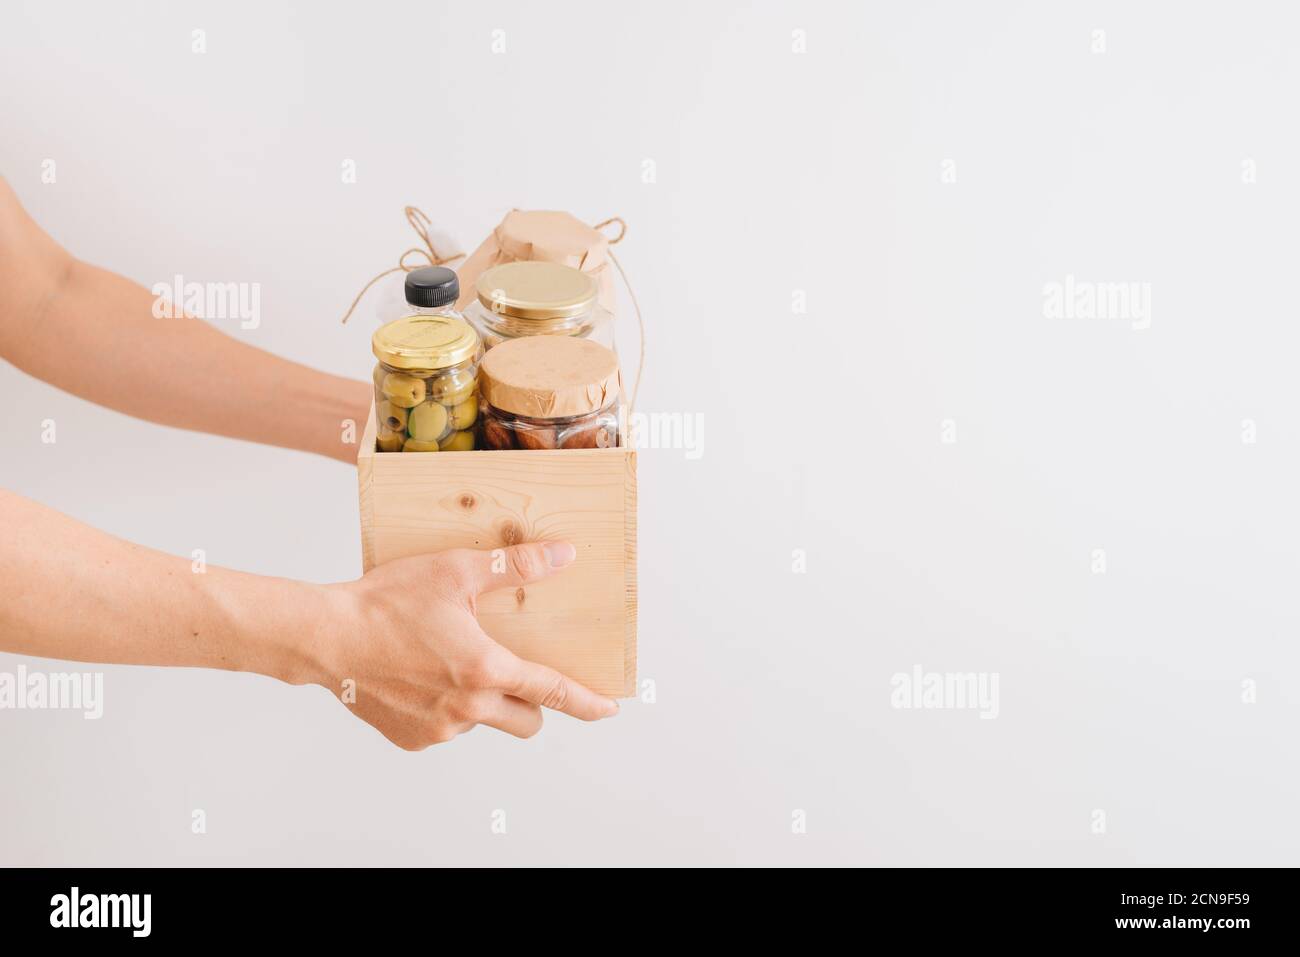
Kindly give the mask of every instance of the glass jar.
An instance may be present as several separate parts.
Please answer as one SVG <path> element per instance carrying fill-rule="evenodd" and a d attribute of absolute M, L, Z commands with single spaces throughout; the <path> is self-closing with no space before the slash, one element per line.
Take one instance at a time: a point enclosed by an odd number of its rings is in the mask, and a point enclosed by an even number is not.
<path fill-rule="evenodd" d="M 486 449 L 568 449 L 616 447 L 619 443 L 619 409 L 622 382 L 617 357 L 613 351 L 591 340 L 559 336 L 533 336 L 501 342 L 484 355 L 480 372 L 480 443 Z"/>
<path fill-rule="evenodd" d="M 465 315 L 479 334 L 487 351 L 506 340 L 540 335 L 565 336 L 591 340 L 611 350 L 615 348 L 612 316 L 598 304 L 598 287 L 594 277 L 577 269 L 557 263 L 534 261 L 520 261 L 498 265 L 482 272 L 475 283 L 476 299 L 465 308 Z"/>
<path fill-rule="evenodd" d="M 372 338 L 372 350 L 378 361 L 373 372 L 378 451 L 389 452 L 469 451 L 475 448 L 475 427 L 478 417 L 477 383 L 482 347 L 478 335 L 465 320 L 457 316 L 416 314 L 394 320 L 378 328 Z"/>

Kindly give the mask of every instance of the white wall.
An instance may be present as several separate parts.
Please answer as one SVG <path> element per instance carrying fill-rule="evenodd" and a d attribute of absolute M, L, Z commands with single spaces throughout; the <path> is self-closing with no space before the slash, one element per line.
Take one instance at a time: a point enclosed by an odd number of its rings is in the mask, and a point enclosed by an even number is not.
<path fill-rule="evenodd" d="M 469 248 L 511 207 L 567 209 L 590 222 L 621 214 L 631 226 L 620 252 L 647 312 L 650 346 L 642 408 L 705 416 L 704 457 L 651 449 L 640 457 L 641 670 L 658 695 L 595 727 L 558 717 L 526 744 L 485 729 L 417 756 L 395 750 L 320 689 L 290 689 L 256 677 L 143 668 L 108 668 L 102 721 L 56 712 L 0 712 L 0 864 L 477 863 L 1279 864 L 1296 862 L 1297 605 L 1297 234 L 1296 13 L 1289 5 L 655 3 L 85 4 L 7 4 L 0 18 L 0 170 L 39 222 L 77 255 L 148 284 L 171 278 L 261 283 L 262 326 L 232 335 L 334 372 L 366 376 L 372 312 L 342 328 L 337 319 L 360 285 L 412 243 L 400 208 L 415 203 Z M 0 483 L 111 532 L 160 549 L 254 571 L 328 582 L 360 573 L 354 474 L 326 460 L 145 425 L 64 395 L 0 366 Z M 914 668 L 999 674 L 999 716 L 891 708 L 891 676 Z M 1151 321 L 1047 318 L 1043 286 L 1066 279 L 1149 283 Z M 40 443 L 45 418 L 58 421 L 58 444 Z M 208 834 L 191 834 L 192 809 L 207 812 Z M 791 574 L 792 550 L 806 549 L 808 573 Z M 493 810 L 507 811 L 508 834 L 490 833 Z M 794 810 L 806 811 L 807 834 L 790 833 Z M 192 53 L 192 30 L 206 30 L 207 53 Z M 43 160 L 56 160 L 57 183 L 41 183 Z M 357 183 L 341 183 L 343 160 L 356 160 Z M 1257 681 L 1257 704 L 1241 703 L 1245 679 Z M 1106 574 L 1092 573 L 1093 549 L 1106 550 Z"/>

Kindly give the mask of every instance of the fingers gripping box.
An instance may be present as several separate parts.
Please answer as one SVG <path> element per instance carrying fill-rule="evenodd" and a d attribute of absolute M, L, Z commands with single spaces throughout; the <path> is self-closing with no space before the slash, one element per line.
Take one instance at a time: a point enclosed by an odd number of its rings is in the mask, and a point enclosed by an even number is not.
<path fill-rule="evenodd" d="M 618 448 L 458 451 L 423 454 L 377 451 L 375 415 L 372 408 L 357 459 L 363 563 L 365 570 L 394 559 L 453 548 L 494 549 L 529 541 L 560 540 L 571 542 L 578 552 L 574 563 L 550 578 L 524 586 L 485 593 L 478 601 L 478 620 L 489 635 L 521 657 L 553 667 L 599 693 L 614 697 L 633 697 L 636 687 L 637 573 L 636 560 L 636 456 L 623 433 Z"/>

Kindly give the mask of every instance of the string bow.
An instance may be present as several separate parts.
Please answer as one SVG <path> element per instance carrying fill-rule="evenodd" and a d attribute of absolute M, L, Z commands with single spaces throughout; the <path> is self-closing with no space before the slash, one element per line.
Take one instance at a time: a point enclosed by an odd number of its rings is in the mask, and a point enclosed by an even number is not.
<path fill-rule="evenodd" d="M 416 207 L 406 205 L 404 212 L 407 220 L 422 242 L 424 247 L 413 247 L 403 252 L 396 267 L 383 271 L 368 282 L 356 296 L 341 321 L 344 325 L 352 315 L 360 301 L 373 285 L 386 276 L 399 271 L 406 273 L 427 266 L 442 266 L 464 257 L 465 253 L 461 252 L 447 256 L 440 256 L 437 251 L 429 234 L 429 227 L 432 221 L 423 211 Z M 412 256 L 423 257 L 424 263 L 408 264 L 407 259 Z"/>

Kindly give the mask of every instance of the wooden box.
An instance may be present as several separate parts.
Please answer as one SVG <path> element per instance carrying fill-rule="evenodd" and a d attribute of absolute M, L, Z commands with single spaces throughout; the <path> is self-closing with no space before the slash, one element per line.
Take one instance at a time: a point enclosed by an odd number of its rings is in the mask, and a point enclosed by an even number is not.
<path fill-rule="evenodd" d="M 552 578 L 520 588 L 488 592 L 479 599 L 478 618 L 487 633 L 521 657 L 551 666 L 604 696 L 633 697 L 636 687 L 636 455 L 623 435 L 620 447 L 610 449 L 389 453 L 377 451 L 373 407 L 360 444 L 358 467 L 363 563 L 365 570 L 392 559 L 457 547 L 492 549 L 526 541 L 564 540 L 577 547 L 577 560 Z"/>

